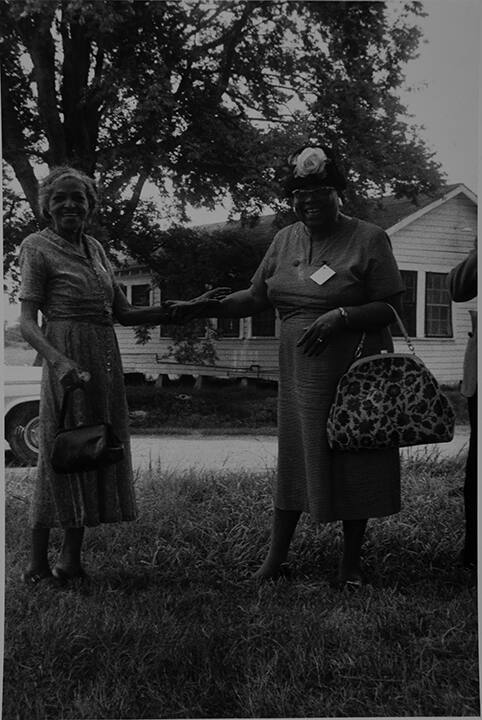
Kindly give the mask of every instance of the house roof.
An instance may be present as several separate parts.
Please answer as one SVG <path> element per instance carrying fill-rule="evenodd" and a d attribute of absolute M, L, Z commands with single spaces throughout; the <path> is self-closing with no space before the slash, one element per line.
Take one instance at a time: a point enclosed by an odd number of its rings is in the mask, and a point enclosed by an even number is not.
<path fill-rule="evenodd" d="M 461 193 L 467 196 L 476 204 L 477 197 L 463 183 L 458 183 L 444 186 L 436 193 L 429 195 L 423 194 L 418 196 L 416 202 L 404 197 L 387 196 L 372 204 L 367 219 L 388 232 L 397 230 L 402 225 L 408 224 L 426 212 Z M 274 228 L 282 227 L 282 223 L 276 222 L 276 215 L 272 214 L 260 217 L 257 223 L 251 229 L 243 228 L 255 246 L 260 245 L 266 245 L 268 233 L 272 233 Z M 242 228 L 241 222 L 237 221 L 230 223 L 216 223 L 200 226 L 197 229 L 212 233 L 227 229 L 231 227 L 236 230 Z"/>
<path fill-rule="evenodd" d="M 402 197 L 387 196 L 373 203 L 370 208 L 368 220 L 382 228 L 390 234 L 395 232 L 437 206 L 460 194 L 464 195 L 477 204 L 477 196 L 462 183 L 457 183 L 444 186 L 436 193 L 430 195 L 420 194 L 415 202 L 408 198 Z M 242 226 L 241 221 L 220 222 L 200 225 L 192 229 L 206 232 L 210 234 L 231 229 L 239 232 L 248 238 L 253 247 L 258 248 L 264 251 L 271 240 L 274 232 L 293 221 L 293 216 L 287 215 L 284 222 L 274 214 L 268 214 L 260 217 L 252 227 Z M 129 270 L 134 270 L 133 266 L 129 263 Z M 142 267 L 136 266 L 136 270 Z"/>

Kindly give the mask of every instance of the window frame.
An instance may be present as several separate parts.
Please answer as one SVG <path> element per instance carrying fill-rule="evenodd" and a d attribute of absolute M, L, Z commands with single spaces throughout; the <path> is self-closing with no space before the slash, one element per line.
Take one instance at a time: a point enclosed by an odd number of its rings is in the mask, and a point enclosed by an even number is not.
<path fill-rule="evenodd" d="M 250 316 L 248 326 L 248 337 L 251 339 L 279 339 L 279 317 L 275 307 L 271 307 L 262 312 L 272 311 L 274 315 L 274 330 L 273 334 L 268 335 L 264 335 L 254 334 L 253 329 L 253 321 L 257 316 Z"/>
<path fill-rule="evenodd" d="M 425 287 L 423 311 L 424 313 L 424 337 L 428 339 L 434 339 L 438 340 L 449 339 L 453 339 L 454 335 L 453 327 L 452 304 L 449 291 L 447 285 L 447 279 L 448 271 L 439 271 L 431 270 L 425 272 Z M 433 319 L 429 317 L 428 307 L 447 309 L 447 334 L 433 334 L 428 332 L 428 325 Z M 447 303 L 442 303 L 428 302 L 428 293 L 433 290 L 444 292 L 447 299 Z M 429 288 L 429 277 L 437 276 L 443 279 L 440 288 Z M 439 319 L 437 322 L 441 323 L 445 321 Z"/>
<path fill-rule="evenodd" d="M 151 282 L 133 282 L 129 284 L 129 294 L 128 299 L 130 304 L 134 307 L 151 307 L 153 298 L 153 290 Z M 133 302 L 133 287 L 144 287 L 148 288 L 148 305 L 135 305 Z"/>
<path fill-rule="evenodd" d="M 243 335 L 243 324 L 241 318 L 233 318 L 231 319 L 237 321 L 238 325 L 238 335 L 228 335 L 222 334 L 218 335 L 217 340 L 219 342 L 226 340 L 233 340 L 242 339 Z M 214 326 L 215 330 L 219 333 L 219 322 L 225 318 L 215 318 L 210 321 L 214 320 Z"/>

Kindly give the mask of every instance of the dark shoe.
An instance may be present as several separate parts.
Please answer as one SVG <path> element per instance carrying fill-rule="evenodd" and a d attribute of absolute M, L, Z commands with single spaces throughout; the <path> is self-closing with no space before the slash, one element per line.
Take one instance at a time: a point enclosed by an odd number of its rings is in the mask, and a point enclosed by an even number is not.
<path fill-rule="evenodd" d="M 349 592 L 356 592 L 360 590 L 364 584 L 362 578 L 349 578 L 341 582 L 340 580 L 339 589 Z"/>
<path fill-rule="evenodd" d="M 53 577 L 62 584 L 66 584 L 72 581 L 85 581 L 89 579 L 87 573 L 81 568 L 73 574 L 70 573 L 58 566 L 55 566 L 52 571 Z"/>
<path fill-rule="evenodd" d="M 351 574 L 346 576 L 340 572 L 338 576 L 336 587 L 340 590 L 351 592 L 356 592 L 362 589 L 365 584 L 365 580 L 361 572 Z"/>
<path fill-rule="evenodd" d="M 38 585 L 41 581 L 46 580 L 52 580 L 53 576 L 52 572 L 50 570 L 41 572 L 30 570 L 31 571 L 26 571 L 21 574 L 21 578 L 22 582 L 28 585 L 33 586 Z"/>
<path fill-rule="evenodd" d="M 287 563 L 282 563 L 279 567 L 277 571 L 268 575 L 260 575 L 256 572 L 252 577 L 254 580 L 260 583 L 271 582 L 275 582 L 281 579 L 291 579 L 292 575 L 291 569 Z"/>

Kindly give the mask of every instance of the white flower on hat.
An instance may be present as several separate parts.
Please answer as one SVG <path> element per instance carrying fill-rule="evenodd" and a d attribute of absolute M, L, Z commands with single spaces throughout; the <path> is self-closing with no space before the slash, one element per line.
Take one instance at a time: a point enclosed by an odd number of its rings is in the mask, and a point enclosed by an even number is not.
<path fill-rule="evenodd" d="M 301 151 L 297 157 L 293 159 L 294 168 L 293 172 L 295 177 L 305 177 L 312 174 L 322 174 L 328 161 L 328 159 L 325 153 L 321 148 L 314 147 L 308 147 Z"/>

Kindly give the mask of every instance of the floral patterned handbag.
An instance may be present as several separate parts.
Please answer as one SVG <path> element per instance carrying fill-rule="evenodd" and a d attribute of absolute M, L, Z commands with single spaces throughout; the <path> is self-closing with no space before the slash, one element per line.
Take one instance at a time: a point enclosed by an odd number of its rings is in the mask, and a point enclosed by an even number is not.
<path fill-rule="evenodd" d="M 392 353 L 382 353 L 361 358 L 365 335 L 363 335 L 355 353 L 355 360 L 339 381 L 327 423 L 327 437 L 330 448 L 345 451 L 409 446 L 450 441 L 454 436 L 455 413 L 448 399 L 441 391 L 436 379 L 417 355 L 403 324 L 396 310 L 391 306 L 403 335 L 412 354 Z"/>

